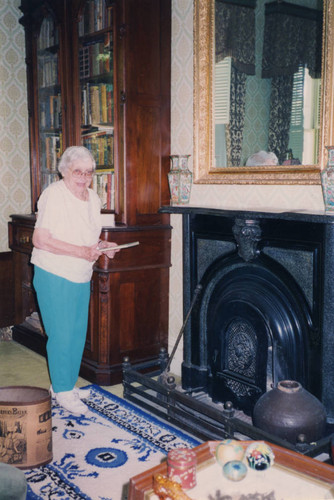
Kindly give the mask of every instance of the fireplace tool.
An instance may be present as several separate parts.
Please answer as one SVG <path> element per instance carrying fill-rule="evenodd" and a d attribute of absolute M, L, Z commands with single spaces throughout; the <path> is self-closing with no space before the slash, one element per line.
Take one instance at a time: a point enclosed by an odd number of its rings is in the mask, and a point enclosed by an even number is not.
<path fill-rule="evenodd" d="M 169 370 L 176 351 L 185 329 L 192 311 L 195 305 L 202 290 L 202 285 L 198 283 L 195 289 L 193 297 L 188 311 L 181 328 L 173 348 L 168 360 L 166 367 L 163 371 L 158 378 L 158 382 L 165 386 L 166 388 L 170 390 L 174 389 L 176 385 L 175 382 L 175 378 L 170 374 Z"/>

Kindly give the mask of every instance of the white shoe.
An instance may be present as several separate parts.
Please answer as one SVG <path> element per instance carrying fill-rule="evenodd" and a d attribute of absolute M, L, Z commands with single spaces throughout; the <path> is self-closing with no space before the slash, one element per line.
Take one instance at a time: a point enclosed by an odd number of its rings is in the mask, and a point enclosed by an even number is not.
<path fill-rule="evenodd" d="M 85 399 L 89 398 L 91 394 L 91 390 L 88 388 L 89 389 L 84 389 L 76 387 L 73 388 L 74 393 L 77 393 L 80 399 Z M 53 389 L 51 384 L 50 389 L 50 393 L 52 398 L 56 398 L 56 394 Z"/>
<path fill-rule="evenodd" d="M 67 391 L 55 393 L 55 398 L 57 403 L 61 406 L 67 410 L 72 414 L 76 415 L 80 415 L 84 414 L 88 411 L 88 407 L 79 399 L 78 393 L 73 390 L 71 391 Z"/>

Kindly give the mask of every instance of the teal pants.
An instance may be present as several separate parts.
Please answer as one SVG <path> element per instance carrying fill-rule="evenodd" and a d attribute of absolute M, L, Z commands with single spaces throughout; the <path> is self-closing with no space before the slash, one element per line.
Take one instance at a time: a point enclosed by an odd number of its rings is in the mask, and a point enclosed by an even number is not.
<path fill-rule="evenodd" d="M 47 337 L 47 353 L 50 377 L 54 392 L 68 391 L 73 389 L 78 377 L 87 333 L 88 316 L 90 293 L 90 282 L 84 283 L 75 283 L 41 269 L 35 265 L 33 284 L 37 294 L 38 303 Z"/>

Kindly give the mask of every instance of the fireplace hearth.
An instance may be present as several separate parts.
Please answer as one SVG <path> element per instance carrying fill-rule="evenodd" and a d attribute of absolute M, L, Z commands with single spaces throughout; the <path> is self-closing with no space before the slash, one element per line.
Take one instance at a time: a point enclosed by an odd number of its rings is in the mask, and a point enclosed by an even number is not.
<path fill-rule="evenodd" d="M 155 391 L 158 396 L 152 405 L 170 419 L 180 419 L 188 425 L 191 418 L 199 434 L 208 439 L 239 434 L 255 439 L 259 438 L 258 430 L 251 425 L 251 414 L 257 399 L 281 380 L 296 380 L 321 401 L 326 409 L 328 431 L 320 444 L 297 443 L 297 450 L 312 455 L 327 446 L 334 422 L 334 331 L 334 288 L 332 281 L 334 262 L 334 219 L 331 215 L 299 212 L 284 213 L 218 210 L 188 207 L 164 207 L 161 211 L 180 214 L 183 220 L 183 268 L 184 316 L 188 311 L 196 286 L 201 283 L 202 290 L 185 329 L 181 384 L 177 386 L 171 382 L 171 387 L 147 387 L 145 380 L 155 383 L 151 376 L 144 375 L 140 382 L 143 392 L 138 399 L 154 398 Z M 124 367 L 124 395 L 130 399 L 134 396 L 133 378 L 139 371 L 126 360 Z M 160 371 L 167 366 L 166 356 L 161 353 Z M 274 436 L 261 437 L 282 445 Z"/>

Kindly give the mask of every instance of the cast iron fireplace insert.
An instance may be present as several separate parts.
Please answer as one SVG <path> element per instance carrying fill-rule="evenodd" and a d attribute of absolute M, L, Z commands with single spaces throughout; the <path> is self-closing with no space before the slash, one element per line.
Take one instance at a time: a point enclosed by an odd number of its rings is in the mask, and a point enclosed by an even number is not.
<path fill-rule="evenodd" d="M 334 217 L 324 213 L 290 212 L 281 213 L 214 209 L 178 206 L 161 208 L 161 212 L 181 214 L 183 224 L 183 286 L 184 316 L 188 313 L 196 285 L 201 284 L 201 292 L 184 330 L 181 387 L 171 378 L 166 385 L 153 378 L 166 368 L 168 357 L 162 350 L 157 371 L 144 364 L 132 367 L 128 358 L 123 363 L 124 396 L 172 422 L 178 423 L 203 439 L 245 436 L 252 439 L 264 439 L 311 456 L 328 450 L 329 438 L 334 430 L 334 285 L 333 281 L 334 253 Z M 300 442 L 294 446 L 251 425 L 251 414 L 257 400 L 280 380 L 296 380 L 324 404 L 327 415 L 327 434 L 317 443 Z"/>

